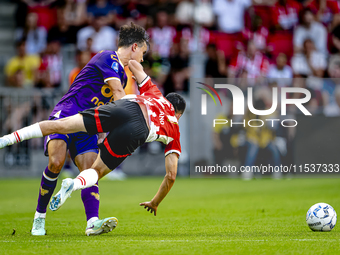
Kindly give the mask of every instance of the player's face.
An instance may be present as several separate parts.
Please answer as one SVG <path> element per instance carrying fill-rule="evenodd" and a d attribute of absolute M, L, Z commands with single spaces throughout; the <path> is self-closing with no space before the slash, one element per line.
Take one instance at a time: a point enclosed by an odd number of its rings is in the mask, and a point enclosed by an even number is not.
<path fill-rule="evenodd" d="M 175 113 L 175 117 L 176 117 L 178 121 L 182 115 L 182 113 Z"/>
<path fill-rule="evenodd" d="M 131 59 L 134 60 L 138 61 L 139 63 L 143 62 L 143 55 L 146 54 L 147 50 L 147 46 L 145 42 L 144 45 L 141 47 L 140 47 L 136 44 L 135 43 L 132 47 L 132 50 Z"/>

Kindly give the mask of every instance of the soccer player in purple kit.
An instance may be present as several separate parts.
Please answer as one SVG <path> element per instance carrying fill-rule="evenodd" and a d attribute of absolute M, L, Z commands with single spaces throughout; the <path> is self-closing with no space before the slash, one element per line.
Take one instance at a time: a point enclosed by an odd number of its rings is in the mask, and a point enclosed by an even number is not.
<path fill-rule="evenodd" d="M 118 47 L 117 51 L 111 51 L 103 50 L 96 54 L 82 70 L 77 76 L 69 90 L 58 103 L 50 115 L 50 120 L 59 119 L 74 115 L 86 109 L 102 105 L 112 100 L 117 100 L 125 96 L 124 89 L 127 81 L 127 77 L 124 70 L 124 66 L 127 66 L 130 59 L 143 62 L 143 56 L 147 51 L 149 38 L 144 28 L 132 23 L 129 25 L 125 25 L 120 28 L 119 34 Z M 85 131 L 66 135 L 54 134 L 50 135 L 45 138 L 45 155 L 49 155 L 49 163 L 42 176 L 37 208 L 34 218 L 31 234 L 40 236 L 46 234 L 45 227 L 46 209 L 57 183 L 57 179 L 65 161 L 67 150 L 69 150 L 71 157 L 78 168 L 80 172 L 91 167 L 97 157 L 98 149 L 97 144 L 99 140 L 104 138 L 105 134 L 89 136 Z M 113 217 L 101 220 L 98 218 L 99 204 L 99 189 L 98 184 L 81 191 L 81 197 L 84 204 L 87 220 L 86 235 L 96 235 L 110 231 L 117 225 L 117 219 Z M 16 136 L 17 141 L 21 138 Z"/>

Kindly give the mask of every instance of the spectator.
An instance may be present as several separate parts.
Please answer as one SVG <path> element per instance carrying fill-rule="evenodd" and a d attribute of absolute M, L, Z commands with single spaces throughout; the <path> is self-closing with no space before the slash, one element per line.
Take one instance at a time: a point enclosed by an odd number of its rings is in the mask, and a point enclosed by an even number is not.
<path fill-rule="evenodd" d="M 58 18 L 62 15 L 66 22 L 69 26 L 79 27 L 83 25 L 86 21 L 86 0 L 62 0 L 60 6 L 58 10 Z"/>
<path fill-rule="evenodd" d="M 299 22 L 299 14 L 302 9 L 302 5 L 296 1 L 294 0 L 278 0 L 273 7 L 273 22 L 276 29 L 279 30 L 292 31 Z"/>
<path fill-rule="evenodd" d="M 193 23 L 193 19 L 195 6 L 192 0 L 186 0 L 179 2 L 179 3 L 176 8 L 175 17 L 177 22 L 184 25 L 190 25 Z"/>
<path fill-rule="evenodd" d="M 207 54 L 208 58 L 205 65 L 205 74 L 207 78 L 220 78 L 224 76 L 226 76 L 226 65 L 224 55 L 224 53 L 216 50 L 216 45 L 212 44 L 209 44 L 206 49 Z"/>
<path fill-rule="evenodd" d="M 339 24 L 340 18 L 339 14 L 340 10 L 339 4 L 338 1 L 332 0 L 310 0 L 308 4 L 307 3 L 307 7 L 311 9 L 316 16 L 316 20 L 322 23 L 327 27 L 331 28 L 335 26 L 333 25 Z"/>
<path fill-rule="evenodd" d="M 276 64 L 270 66 L 267 76 L 270 80 L 270 82 L 276 82 L 277 85 L 281 87 L 291 85 L 291 82 L 293 77 L 293 73 L 291 67 L 287 65 L 287 57 L 284 53 L 281 53 L 277 56 L 276 60 Z"/>
<path fill-rule="evenodd" d="M 168 15 L 166 11 L 162 10 L 163 11 L 158 12 L 156 16 L 156 22 L 157 26 L 149 29 L 148 31 L 153 44 L 153 48 L 152 51 L 162 58 L 169 58 L 170 52 L 170 50 L 173 44 L 173 41 L 176 35 L 176 30 L 172 27 L 168 25 Z"/>
<path fill-rule="evenodd" d="M 204 52 L 205 49 L 210 39 L 210 31 L 203 27 L 200 27 L 198 31 L 198 39 L 196 42 L 196 38 L 194 38 L 193 30 L 192 27 L 188 26 L 181 28 L 181 26 L 177 26 L 178 29 L 176 33 L 176 37 L 174 38 L 174 42 L 177 43 L 183 38 L 183 39 L 188 40 L 189 44 L 189 48 L 190 52 L 199 51 Z"/>
<path fill-rule="evenodd" d="M 29 8 L 29 12 L 32 13 L 36 13 L 38 16 L 38 26 L 44 26 L 47 31 L 56 24 L 57 16 L 57 8 L 54 8 L 57 1 L 58 0 L 41 0 L 35 1 L 25 0 L 27 4 L 28 2 Z"/>
<path fill-rule="evenodd" d="M 301 16 L 301 24 L 295 29 L 294 34 L 293 40 L 294 48 L 295 52 L 302 52 L 303 48 L 304 41 L 308 38 L 312 39 L 316 47 L 317 51 L 327 55 L 327 31 L 324 26 L 320 23 L 314 20 L 314 15 L 310 9 L 307 8 L 302 11 Z"/>
<path fill-rule="evenodd" d="M 340 25 L 337 25 L 333 30 L 331 33 L 330 44 L 330 52 L 334 54 L 340 52 Z"/>
<path fill-rule="evenodd" d="M 153 4 L 149 4 L 148 9 L 148 15 L 152 17 L 155 17 L 158 12 L 163 11 L 164 11 L 164 9 L 171 18 L 174 14 L 175 15 L 177 7 L 178 7 L 178 3 L 176 3 L 176 0 L 175 1 L 163 0 L 156 0 Z M 145 1 L 150 3 L 152 1 Z M 138 0 L 133 0 L 136 1 Z"/>
<path fill-rule="evenodd" d="M 7 63 L 5 67 L 5 74 L 9 85 L 14 86 L 33 87 L 35 80 L 35 74 L 40 64 L 40 57 L 37 55 L 26 55 L 26 41 L 21 41 L 16 44 L 17 54 L 16 56 L 10 59 Z"/>
<path fill-rule="evenodd" d="M 91 52 L 87 51 L 77 51 L 76 57 L 77 65 L 77 66 L 72 69 L 69 75 L 69 86 L 71 86 L 76 77 L 79 73 L 91 59 Z"/>
<path fill-rule="evenodd" d="M 213 0 L 213 10 L 217 17 L 217 22 L 219 29 L 223 32 L 231 34 L 240 32 L 244 30 L 244 17 L 246 9 L 251 6 L 252 2 L 251 0 Z"/>
<path fill-rule="evenodd" d="M 44 51 L 46 46 L 47 32 L 45 28 L 43 27 L 37 26 L 38 19 L 38 15 L 35 13 L 29 13 L 27 16 L 26 23 L 24 28 L 18 28 L 15 33 L 15 37 L 16 41 L 26 40 L 26 53 L 29 54 L 38 54 Z"/>
<path fill-rule="evenodd" d="M 327 67 L 327 63 L 325 55 L 320 52 L 317 51 L 315 47 L 314 42 L 310 39 L 306 39 L 303 44 L 303 53 L 298 53 L 293 57 L 291 61 L 294 74 L 319 77 L 321 78 L 324 77 L 324 73 Z"/>
<path fill-rule="evenodd" d="M 260 16 L 255 16 L 253 19 L 251 30 L 246 28 L 243 32 L 243 35 L 246 40 L 253 40 L 257 49 L 262 51 L 262 52 L 266 51 L 267 46 L 267 42 L 269 34 L 269 32 L 267 28 L 262 25 L 262 20 Z"/>
<path fill-rule="evenodd" d="M 87 44 L 87 39 L 91 37 L 93 41 L 91 50 L 94 52 L 98 52 L 101 50 L 115 50 L 117 47 L 117 35 L 116 31 L 112 28 L 106 25 L 106 20 L 105 16 L 96 16 L 92 22 L 92 25 L 86 27 L 79 30 L 77 34 L 77 43 L 78 49 L 82 50 L 86 50 Z"/>
<path fill-rule="evenodd" d="M 322 94 L 324 102 L 324 109 L 323 113 L 327 116 L 339 116 L 340 114 L 340 85 L 339 87 L 340 81 L 340 56 L 338 55 L 332 55 L 329 62 L 328 73 L 331 79 L 324 79 L 323 82 Z"/>
<path fill-rule="evenodd" d="M 147 15 L 146 15 L 149 11 L 149 9 L 147 5 L 142 3 L 140 3 L 144 1 L 136 0 L 128 0 L 130 1 L 125 1 L 123 5 L 121 5 L 119 10 L 120 14 L 120 15 L 117 16 L 117 21 L 116 26 L 119 27 L 127 23 L 132 22 L 133 22 L 141 26 L 145 27 L 147 22 Z M 151 2 L 149 1 L 145 1 L 145 3 Z"/>
<path fill-rule="evenodd" d="M 77 30 L 75 26 L 70 26 L 65 17 L 65 15 L 61 14 L 62 15 L 58 15 L 57 25 L 51 28 L 48 33 L 48 38 L 47 36 L 48 41 L 59 41 L 62 45 L 67 44 L 73 43 L 74 45 L 76 42 L 76 32 Z"/>
<path fill-rule="evenodd" d="M 60 87 L 62 79 L 62 70 L 63 66 L 62 59 L 60 52 L 60 42 L 58 41 L 52 41 L 48 43 L 46 50 L 42 57 L 42 61 L 39 70 L 38 82 L 37 87 L 52 87 L 56 88 Z"/>
<path fill-rule="evenodd" d="M 120 13 L 120 8 L 114 5 L 108 1 L 106 0 L 95 0 L 95 2 L 87 7 L 87 11 L 88 15 L 90 15 L 91 18 L 98 16 L 102 16 L 106 18 L 106 23 L 111 25 L 112 24 L 114 23 L 114 19 L 115 15 L 117 12 Z"/>
<path fill-rule="evenodd" d="M 189 55 L 188 40 L 182 39 L 179 44 L 175 44 L 173 48 L 173 54 L 170 59 L 170 63 L 171 67 L 170 73 L 167 78 L 164 85 L 164 90 L 165 94 L 176 91 L 178 92 L 182 91 L 183 92 L 188 92 L 189 86 L 190 71 L 189 62 Z"/>
<path fill-rule="evenodd" d="M 228 71 L 228 77 L 232 78 L 237 77 L 241 72 L 246 71 L 248 78 L 253 78 L 266 77 L 268 71 L 269 63 L 268 59 L 264 56 L 261 52 L 257 51 L 254 41 L 250 40 L 247 45 L 247 49 L 246 53 L 240 51 L 236 58 L 232 59 L 231 63 L 230 63 Z"/>

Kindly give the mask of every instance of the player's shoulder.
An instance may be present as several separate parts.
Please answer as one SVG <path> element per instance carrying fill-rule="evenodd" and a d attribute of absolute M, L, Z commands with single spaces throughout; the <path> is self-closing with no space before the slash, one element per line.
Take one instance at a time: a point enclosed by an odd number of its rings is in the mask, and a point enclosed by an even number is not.
<path fill-rule="evenodd" d="M 98 52 L 94 57 L 95 58 L 98 60 L 105 61 L 110 61 L 110 62 L 114 61 L 119 62 L 119 59 L 116 52 L 115 51 L 107 50 L 102 50 Z"/>
<path fill-rule="evenodd" d="M 103 50 L 99 52 L 93 57 L 94 62 L 95 60 L 96 65 L 107 65 L 117 72 L 118 72 L 119 69 L 124 69 L 124 67 L 115 51 L 105 50 Z"/>

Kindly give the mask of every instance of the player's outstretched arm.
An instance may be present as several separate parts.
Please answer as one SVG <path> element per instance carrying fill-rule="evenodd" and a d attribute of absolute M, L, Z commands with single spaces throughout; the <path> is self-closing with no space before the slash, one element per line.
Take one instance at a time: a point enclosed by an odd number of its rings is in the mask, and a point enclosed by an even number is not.
<path fill-rule="evenodd" d="M 86 132 L 86 130 L 83 122 L 83 118 L 81 114 L 77 114 L 72 116 L 58 120 L 52 120 L 54 121 L 49 120 L 40 122 L 13 132 L 13 133 L 0 138 L 0 149 L 10 145 L 30 139 L 37 138 L 49 135 L 54 133 L 65 134 L 73 133 L 78 132 L 82 132 L 80 131 Z"/>
<path fill-rule="evenodd" d="M 142 65 L 138 62 L 134 60 L 130 60 L 128 64 L 128 66 L 130 70 L 134 76 L 137 83 L 141 83 L 147 76 L 147 75 L 144 71 Z"/>
<path fill-rule="evenodd" d="M 142 206 L 156 216 L 156 214 L 158 206 L 168 193 L 172 187 L 175 181 L 177 173 L 178 157 L 176 153 L 171 153 L 165 157 L 165 162 L 166 174 L 162 183 L 158 191 L 152 200 L 149 202 L 140 203 L 140 206 Z"/>

